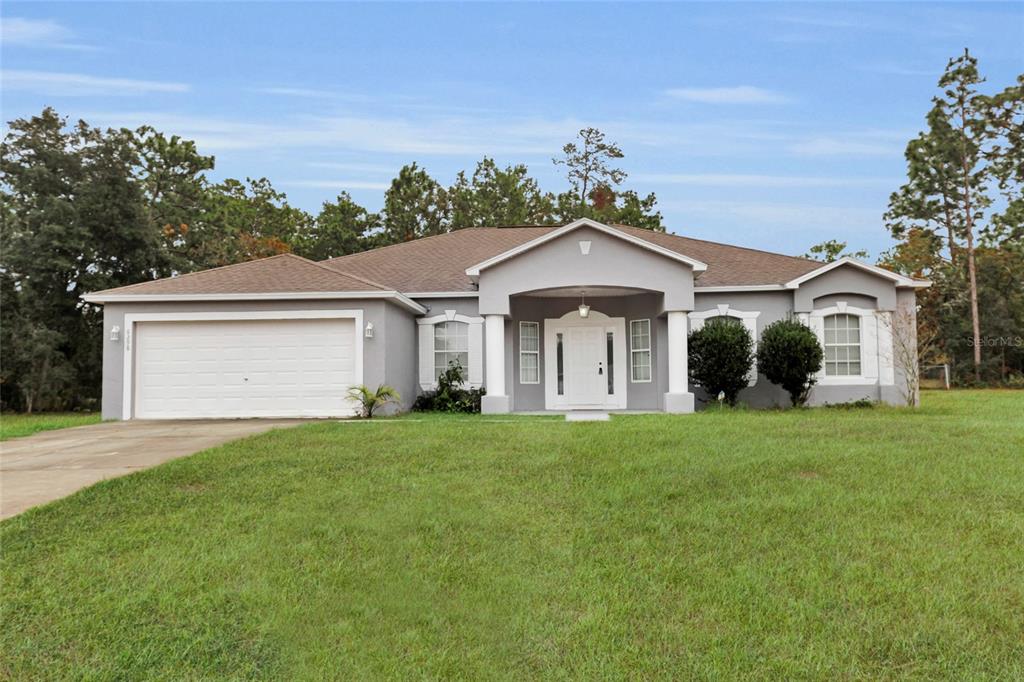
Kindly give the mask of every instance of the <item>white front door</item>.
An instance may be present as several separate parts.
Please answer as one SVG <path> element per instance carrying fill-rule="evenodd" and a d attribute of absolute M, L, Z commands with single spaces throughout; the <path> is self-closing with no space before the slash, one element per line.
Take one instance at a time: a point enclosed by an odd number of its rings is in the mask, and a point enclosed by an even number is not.
<path fill-rule="evenodd" d="M 602 407 L 606 404 L 608 387 L 607 376 L 607 351 L 606 334 L 603 327 L 575 327 L 567 329 L 566 354 L 568 379 L 567 384 L 568 402 L 575 407 Z"/>
<path fill-rule="evenodd" d="M 626 351 L 624 318 L 612 318 L 592 309 L 588 318 L 580 318 L 577 311 L 573 310 L 561 318 L 544 320 L 544 353 L 545 409 L 625 409 L 627 405 L 626 396 Z"/>

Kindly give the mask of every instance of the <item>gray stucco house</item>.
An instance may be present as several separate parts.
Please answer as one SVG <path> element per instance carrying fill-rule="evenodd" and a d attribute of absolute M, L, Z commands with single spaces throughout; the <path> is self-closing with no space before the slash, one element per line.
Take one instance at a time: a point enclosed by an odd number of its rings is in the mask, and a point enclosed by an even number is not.
<path fill-rule="evenodd" d="M 351 415 L 356 407 L 346 397 L 348 385 L 388 383 L 399 391 L 407 408 L 418 393 L 434 386 L 439 371 L 456 358 L 467 368 L 470 385 L 487 387 L 483 410 L 492 413 L 573 409 L 692 411 L 703 402 L 688 380 L 687 333 L 716 316 L 740 319 L 756 338 L 770 322 L 795 314 L 817 332 L 827 359 L 811 397 L 813 403 L 842 402 L 860 398 L 901 403 L 906 381 L 894 354 L 894 338 L 914 338 L 915 290 L 929 284 L 849 259 L 826 263 L 584 219 L 559 227 L 471 228 L 316 263 L 291 254 L 88 294 L 85 301 L 104 305 L 103 418 L 324 417 Z M 787 403 L 786 394 L 757 373 L 756 365 L 739 399 L 756 407 Z"/>

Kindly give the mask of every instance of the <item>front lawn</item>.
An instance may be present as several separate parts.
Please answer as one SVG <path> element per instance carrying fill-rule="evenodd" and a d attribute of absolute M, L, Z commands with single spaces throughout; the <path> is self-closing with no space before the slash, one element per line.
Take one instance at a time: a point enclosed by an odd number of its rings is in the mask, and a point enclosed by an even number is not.
<path fill-rule="evenodd" d="M 417 417 L 369 422 L 321 423 L 263 434 L 97 486 L 0 524 L 3 586 L 0 677 L 19 679 L 263 678 L 268 679 L 652 679 L 1021 679 L 1024 671 L 1024 392 L 927 393 L 922 410 L 866 409 L 630 416 L 603 423 L 571 423 L 549 418 Z"/>
<path fill-rule="evenodd" d="M 3 413 L 0 417 L 0 441 L 30 435 L 38 432 L 99 423 L 101 419 L 100 413 L 39 413 L 33 414 Z"/>

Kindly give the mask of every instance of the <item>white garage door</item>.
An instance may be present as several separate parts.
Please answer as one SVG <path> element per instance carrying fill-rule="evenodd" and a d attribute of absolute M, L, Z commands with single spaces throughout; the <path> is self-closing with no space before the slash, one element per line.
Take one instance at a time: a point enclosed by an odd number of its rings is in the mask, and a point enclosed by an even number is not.
<path fill-rule="evenodd" d="M 136 327 L 135 417 L 143 419 L 239 417 L 320 417 L 352 415 L 355 407 L 347 398 L 348 389 L 356 382 L 355 325 L 353 319 L 139 322 Z"/>

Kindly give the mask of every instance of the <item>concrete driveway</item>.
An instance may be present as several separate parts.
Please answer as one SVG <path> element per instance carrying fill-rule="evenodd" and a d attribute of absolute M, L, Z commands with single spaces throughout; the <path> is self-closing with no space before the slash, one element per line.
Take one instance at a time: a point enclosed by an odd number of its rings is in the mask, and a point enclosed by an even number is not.
<path fill-rule="evenodd" d="M 44 432 L 0 443 L 0 520 L 15 515 L 31 507 L 61 498 L 96 482 L 146 468 L 239 438 L 278 428 L 302 424 L 305 420 L 230 420 L 158 421 L 120 421 Z"/>

